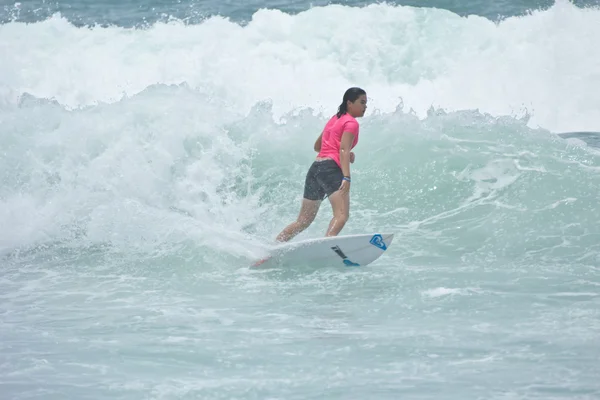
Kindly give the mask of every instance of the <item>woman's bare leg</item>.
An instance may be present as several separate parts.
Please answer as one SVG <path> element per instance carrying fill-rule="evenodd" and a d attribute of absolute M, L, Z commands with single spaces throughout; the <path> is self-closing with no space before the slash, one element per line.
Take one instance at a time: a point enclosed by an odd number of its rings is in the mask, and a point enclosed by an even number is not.
<path fill-rule="evenodd" d="M 344 226 L 347 221 L 349 217 L 349 192 L 344 193 L 338 190 L 332 194 L 328 197 L 332 207 L 333 212 L 333 216 L 330 222 L 329 226 L 327 230 L 326 236 L 337 236 Z"/>
<path fill-rule="evenodd" d="M 305 198 L 302 201 L 301 209 L 298 216 L 297 220 L 288 225 L 275 239 L 279 242 L 287 242 L 307 228 L 312 223 L 318 212 L 321 201 L 319 200 L 309 200 Z"/>

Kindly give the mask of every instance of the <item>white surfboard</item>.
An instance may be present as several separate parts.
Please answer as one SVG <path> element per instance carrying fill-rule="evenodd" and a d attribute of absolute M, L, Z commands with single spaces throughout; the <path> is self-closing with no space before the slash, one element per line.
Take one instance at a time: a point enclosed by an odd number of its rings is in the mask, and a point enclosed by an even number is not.
<path fill-rule="evenodd" d="M 366 266 L 380 257 L 391 245 L 394 235 L 390 233 L 377 234 L 362 234 L 325 237 L 281 244 L 273 248 L 268 256 L 254 263 L 250 268 L 270 268 L 276 266 L 302 264 L 313 264 L 350 267 Z"/>

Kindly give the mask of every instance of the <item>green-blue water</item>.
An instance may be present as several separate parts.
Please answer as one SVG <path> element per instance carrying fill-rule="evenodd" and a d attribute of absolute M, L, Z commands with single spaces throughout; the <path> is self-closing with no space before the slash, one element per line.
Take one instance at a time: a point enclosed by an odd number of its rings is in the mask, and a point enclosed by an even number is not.
<path fill-rule="evenodd" d="M 595 399 L 600 397 L 600 234 L 597 198 L 600 188 L 598 141 L 600 93 L 599 60 L 600 11 L 587 4 L 482 3 L 378 4 L 256 3 L 157 3 L 151 6 L 82 2 L 22 3 L 5 7 L 0 32 L 0 399 Z M 306 170 L 314 157 L 313 143 L 348 86 L 361 85 L 370 97 L 352 170 L 350 219 L 342 233 L 396 232 L 393 246 L 370 267 L 353 269 L 302 267 L 257 271 L 247 268 L 298 213 Z M 326 200 L 312 226 L 297 239 L 323 236 L 332 212 Z"/>

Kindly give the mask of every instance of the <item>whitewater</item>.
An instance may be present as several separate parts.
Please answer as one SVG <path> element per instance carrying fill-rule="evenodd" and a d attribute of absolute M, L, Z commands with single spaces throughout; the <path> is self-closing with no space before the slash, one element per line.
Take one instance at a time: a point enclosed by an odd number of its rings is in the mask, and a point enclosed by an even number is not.
<path fill-rule="evenodd" d="M 114 102 L 138 94 L 153 84 L 185 84 L 245 115 L 258 101 L 272 101 L 277 115 L 299 108 L 329 109 L 339 103 L 341 88 L 354 84 L 368 88 L 371 109 L 392 113 L 401 98 L 404 106 L 422 116 L 432 107 L 450 111 L 472 109 L 495 115 L 531 115 L 530 126 L 556 131 L 575 130 L 598 130 L 596 107 L 600 102 L 598 68 L 600 64 L 596 43 L 600 33 L 598 9 L 580 9 L 563 0 L 548 10 L 496 22 L 474 15 L 462 17 L 445 10 L 373 4 L 362 8 L 335 5 L 314 8 L 296 15 L 289 15 L 277 10 L 259 10 L 247 25 L 242 26 L 223 17 L 213 17 L 196 26 L 177 21 L 158 23 L 146 29 L 111 27 L 76 27 L 57 14 L 40 23 L 10 23 L 0 26 L 2 63 L 0 70 L 3 103 L 14 104 L 23 93 L 55 100 L 67 108 Z M 354 32 L 352 41 L 345 39 L 349 28 Z"/>
<path fill-rule="evenodd" d="M 316 6 L 295 14 L 262 7 L 244 24 L 222 15 L 190 23 L 174 17 L 142 26 L 79 25 L 57 12 L 37 22 L 6 21 L 0 27 L 0 390 L 7 399 L 259 398 L 562 399 L 599 398 L 600 259 L 598 134 L 600 130 L 600 9 L 558 1 L 550 7 L 496 20 L 442 9 L 385 4 Z M 377 262 L 363 269 L 297 267 L 253 272 L 247 265 L 263 256 L 278 232 L 298 214 L 306 170 L 314 158 L 313 142 L 350 85 L 365 88 L 369 99 L 353 166 L 350 219 L 342 233 L 395 232 L 394 244 Z M 313 224 L 298 239 L 322 236 L 332 214 L 326 200 Z"/>

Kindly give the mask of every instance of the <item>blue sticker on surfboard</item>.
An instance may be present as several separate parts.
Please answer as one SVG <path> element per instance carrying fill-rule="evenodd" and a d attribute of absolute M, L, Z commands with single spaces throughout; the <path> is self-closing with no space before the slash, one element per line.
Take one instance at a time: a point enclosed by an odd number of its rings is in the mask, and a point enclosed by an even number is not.
<path fill-rule="evenodd" d="M 373 235 L 370 241 L 371 244 L 385 251 L 386 249 L 387 251 L 387 247 L 383 239 L 382 235 L 378 234 L 374 234 L 376 235 Z"/>

